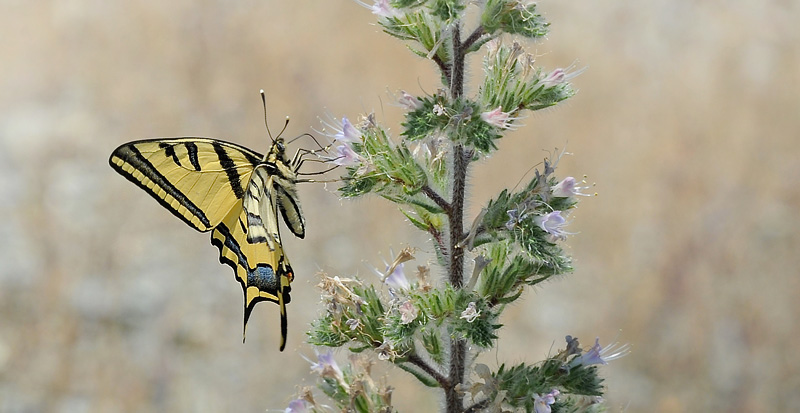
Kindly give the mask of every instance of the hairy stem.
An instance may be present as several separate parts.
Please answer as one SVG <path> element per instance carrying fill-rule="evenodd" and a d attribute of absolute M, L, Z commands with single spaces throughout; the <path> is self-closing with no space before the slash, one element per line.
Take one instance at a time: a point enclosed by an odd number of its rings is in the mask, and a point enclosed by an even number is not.
<path fill-rule="evenodd" d="M 448 214 L 451 209 L 451 206 L 442 196 L 427 185 L 426 185 L 421 188 L 421 191 L 433 201 Z"/>
<path fill-rule="evenodd" d="M 462 45 L 462 49 L 465 53 L 484 33 L 483 26 L 479 26 L 463 41 Z"/>
<path fill-rule="evenodd" d="M 462 288 L 463 282 L 464 250 L 459 245 L 464 233 L 463 224 L 465 190 L 468 161 L 464 147 L 459 144 L 454 146 L 453 153 L 452 197 L 448 214 L 449 234 L 449 282 L 456 288 Z M 466 351 L 466 339 L 452 337 L 450 344 L 449 386 L 445 388 L 446 413 L 463 413 L 463 394 L 458 391 L 457 386 L 464 382 Z M 450 90 L 452 99 L 456 100 L 462 96 L 464 87 L 464 73 L 465 49 L 460 37 L 460 22 L 455 22 L 452 29 L 453 61 L 450 74 L 451 78 Z"/>
<path fill-rule="evenodd" d="M 407 362 L 414 365 L 426 373 L 439 383 L 442 388 L 446 388 L 450 386 L 448 379 L 437 371 L 421 358 L 416 354 L 412 353 L 407 356 Z"/>
<path fill-rule="evenodd" d="M 453 62 L 450 68 L 451 70 L 451 82 L 450 84 L 451 96 L 454 100 L 462 96 L 463 92 L 464 60 L 465 56 L 460 37 L 460 22 L 453 22 L 452 36 L 453 54 Z"/>
<path fill-rule="evenodd" d="M 450 68 L 447 63 L 446 63 L 437 55 L 433 55 L 431 58 L 438 66 L 442 73 L 442 77 L 445 82 L 448 87 L 451 83 L 451 72 Z"/>
<path fill-rule="evenodd" d="M 448 379 L 450 386 L 445 389 L 446 413 L 463 413 L 463 395 L 456 386 L 464 382 L 466 351 L 466 340 L 461 338 L 451 338 L 450 361 L 450 370 Z"/>
<path fill-rule="evenodd" d="M 464 230 L 463 226 L 464 204 L 466 180 L 466 175 L 468 164 L 462 144 L 454 146 L 453 161 L 453 178 L 452 199 L 450 205 L 450 212 L 448 215 L 449 233 L 450 237 L 449 242 L 450 259 L 449 274 L 449 281 L 454 287 L 459 288 L 463 285 L 463 266 L 464 250 L 459 244 L 463 238 Z"/>

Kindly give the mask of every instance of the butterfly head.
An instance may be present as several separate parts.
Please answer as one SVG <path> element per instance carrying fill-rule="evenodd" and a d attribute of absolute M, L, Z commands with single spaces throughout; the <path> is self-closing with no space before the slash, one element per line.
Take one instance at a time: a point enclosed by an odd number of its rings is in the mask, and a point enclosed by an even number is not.
<path fill-rule="evenodd" d="M 271 146 L 269 151 L 263 160 L 273 163 L 278 162 L 286 162 L 286 149 L 284 139 L 278 136 L 273 142 Z"/>

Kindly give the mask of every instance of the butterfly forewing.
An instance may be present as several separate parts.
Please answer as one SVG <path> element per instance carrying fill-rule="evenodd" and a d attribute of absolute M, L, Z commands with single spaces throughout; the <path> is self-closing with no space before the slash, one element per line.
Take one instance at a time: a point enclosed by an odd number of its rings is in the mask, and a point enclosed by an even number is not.
<path fill-rule="evenodd" d="M 244 195 L 244 189 L 248 183 L 253 170 L 260 160 L 261 155 L 238 145 L 217 140 L 198 138 L 173 138 L 136 141 L 122 145 L 113 152 L 109 162 L 114 169 L 147 192 L 174 214 L 194 228 L 204 232 L 213 228 L 222 221 L 233 207 Z"/>

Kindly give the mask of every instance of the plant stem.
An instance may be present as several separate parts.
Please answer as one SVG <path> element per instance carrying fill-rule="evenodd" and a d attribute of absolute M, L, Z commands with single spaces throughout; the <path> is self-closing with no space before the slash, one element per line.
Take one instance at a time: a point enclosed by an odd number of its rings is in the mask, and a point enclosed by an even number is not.
<path fill-rule="evenodd" d="M 468 50 L 484 33 L 484 30 L 482 26 L 479 26 L 465 39 L 461 46 L 464 51 Z"/>
<path fill-rule="evenodd" d="M 464 51 L 462 47 L 460 35 L 460 22 L 457 21 L 453 23 L 452 35 L 453 55 L 453 62 L 450 68 L 451 70 L 451 85 L 450 83 L 451 96 L 454 100 L 462 96 L 463 92 L 464 58 Z"/>
<path fill-rule="evenodd" d="M 415 365 L 430 376 L 439 383 L 439 385 L 443 388 L 449 387 L 450 385 L 447 378 L 442 375 L 427 363 L 420 357 L 416 354 L 412 353 L 407 356 L 407 361 L 411 364 Z"/>
<path fill-rule="evenodd" d="M 461 288 L 463 284 L 463 265 L 464 249 L 459 246 L 464 234 L 463 221 L 466 176 L 468 164 L 462 144 L 454 146 L 453 161 L 453 178 L 452 199 L 450 204 L 449 223 L 449 244 L 450 258 L 449 281 L 455 288 Z"/>
<path fill-rule="evenodd" d="M 449 213 L 451 209 L 450 204 L 444 199 L 435 191 L 427 185 L 422 187 L 421 191 L 437 204 L 441 208 L 446 212 L 444 213 Z"/>
<path fill-rule="evenodd" d="M 453 149 L 452 197 L 448 214 L 449 234 L 449 282 L 456 288 L 461 288 L 463 284 L 464 249 L 458 246 L 464 234 L 463 226 L 464 204 L 466 177 L 469 160 L 462 145 L 456 144 Z M 464 382 L 466 351 L 466 339 L 453 337 L 450 343 L 450 361 L 448 381 L 448 385 L 445 389 L 446 413 L 463 413 L 463 394 L 458 391 L 457 386 Z M 450 68 L 450 87 L 451 97 L 454 101 L 462 97 L 464 86 L 464 65 L 466 49 L 462 45 L 460 35 L 460 22 L 455 22 L 452 30 L 453 62 Z"/>

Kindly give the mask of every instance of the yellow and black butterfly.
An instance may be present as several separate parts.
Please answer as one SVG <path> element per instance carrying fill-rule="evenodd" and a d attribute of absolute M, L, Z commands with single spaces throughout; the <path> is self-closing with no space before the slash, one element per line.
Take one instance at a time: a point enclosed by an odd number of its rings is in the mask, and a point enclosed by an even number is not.
<path fill-rule="evenodd" d="M 114 150 L 109 160 L 111 167 L 152 196 L 163 206 L 196 230 L 203 232 L 211 231 L 211 243 L 220 249 L 220 262 L 231 266 L 244 292 L 244 330 L 255 304 L 262 301 L 276 302 L 280 307 L 281 321 L 281 351 L 285 349 L 287 329 L 286 304 L 290 302 L 290 285 L 295 275 L 281 245 L 278 222 L 278 210 L 291 233 L 300 238 L 305 237 L 305 222 L 296 191 L 298 170 L 303 161 L 300 152 L 291 159 L 287 157 L 283 139 L 279 136 L 274 141 L 266 156 L 232 143 L 208 138 L 168 138 L 143 140 L 126 143 Z"/>

